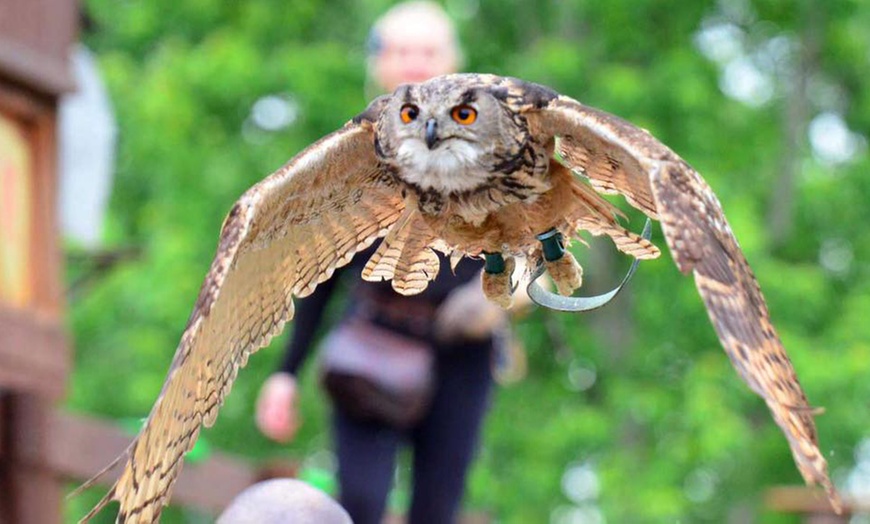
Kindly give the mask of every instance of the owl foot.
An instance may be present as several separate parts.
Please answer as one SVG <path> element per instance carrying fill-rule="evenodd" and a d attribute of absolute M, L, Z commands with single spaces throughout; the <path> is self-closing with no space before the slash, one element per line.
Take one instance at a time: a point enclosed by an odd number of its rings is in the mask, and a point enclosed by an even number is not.
<path fill-rule="evenodd" d="M 582 268 L 570 252 L 565 250 L 562 235 L 555 229 L 550 230 L 536 237 L 541 241 L 544 261 L 548 273 L 556 286 L 560 295 L 569 296 L 582 285 Z"/>
<path fill-rule="evenodd" d="M 545 260 L 545 265 L 548 273 L 556 286 L 558 293 L 564 296 L 569 296 L 582 285 L 582 268 L 576 260 L 572 253 L 566 251 L 561 259 L 554 261 Z"/>
<path fill-rule="evenodd" d="M 504 309 L 508 309 L 512 304 L 512 299 L 513 289 L 511 279 L 512 274 L 515 267 L 515 260 L 512 256 L 506 259 L 499 253 L 485 253 L 485 266 L 482 278 L 482 287 L 485 296 L 491 301 Z"/>

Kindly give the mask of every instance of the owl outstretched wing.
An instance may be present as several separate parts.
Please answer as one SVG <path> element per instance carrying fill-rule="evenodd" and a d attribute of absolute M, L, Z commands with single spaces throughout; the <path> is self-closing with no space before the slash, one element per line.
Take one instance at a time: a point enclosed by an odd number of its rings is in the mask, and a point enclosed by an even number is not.
<path fill-rule="evenodd" d="M 293 316 L 293 298 L 307 296 L 339 267 L 388 231 L 404 210 L 404 202 L 392 176 L 381 171 L 373 148 L 374 124 L 365 114 L 304 150 L 283 167 L 247 191 L 233 207 L 222 228 L 217 253 L 207 275 L 171 365 L 167 379 L 142 430 L 118 461 L 126 459 L 126 464 L 118 480 L 97 506 L 82 520 L 87 521 L 113 499 L 120 502 L 118 521 L 130 524 L 156 522 L 181 468 L 183 456 L 193 445 L 202 424 L 210 427 L 238 372 L 252 352 L 266 345 Z"/>
<path fill-rule="evenodd" d="M 759 286 L 729 226 L 717 197 L 698 173 L 676 154 L 645 131 L 615 116 L 587 106 L 565 96 L 526 96 L 529 101 L 524 112 L 531 130 L 543 144 L 556 136 L 558 152 L 568 166 L 586 176 L 593 187 L 601 192 L 622 194 L 630 204 L 650 217 L 661 221 L 663 232 L 675 263 L 683 273 L 692 273 L 713 325 L 731 361 L 744 381 L 764 399 L 787 438 L 798 467 L 807 483 L 823 485 L 833 506 L 838 509 L 841 504 L 828 476 L 826 460 L 819 449 L 813 409 L 809 404 L 781 341 L 773 326 Z"/>

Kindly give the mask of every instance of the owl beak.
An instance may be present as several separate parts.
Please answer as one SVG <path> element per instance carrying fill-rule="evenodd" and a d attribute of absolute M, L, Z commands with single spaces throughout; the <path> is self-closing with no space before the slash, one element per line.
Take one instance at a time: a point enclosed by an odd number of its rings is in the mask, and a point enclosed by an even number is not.
<path fill-rule="evenodd" d="M 430 118 L 426 123 L 426 141 L 427 147 L 431 150 L 436 145 L 438 141 L 437 130 L 437 122 L 434 118 Z"/>

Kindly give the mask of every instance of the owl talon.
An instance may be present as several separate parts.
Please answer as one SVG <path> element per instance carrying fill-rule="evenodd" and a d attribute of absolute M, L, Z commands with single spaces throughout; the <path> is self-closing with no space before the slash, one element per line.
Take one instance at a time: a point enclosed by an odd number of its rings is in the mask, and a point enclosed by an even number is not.
<path fill-rule="evenodd" d="M 555 284 L 560 295 L 569 296 L 582 285 L 582 268 L 577 262 L 574 256 L 565 249 L 562 234 L 554 228 L 537 236 L 542 245 L 543 258 L 548 272 Z"/>
<path fill-rule="evenodd" d="M 553 261 L 545 260 L 545 265 L 548 273 L 556 286 L 558 293 L 564 296 L 571 296 L 575 290 L 581 287 L 582 281 L 582 268 L 576 260 L 572 253 L 566 251 L 560 259 Z"/>
<path fill-rule="evenodd" d="M 491 301 L 504 309 L 508 309 L 512 304 L 512 295 L 513 289 L 511 278 L 515 265 L 515 260 L 511 256 L 506 259 L 499 253 L 485 253 L 485 266 L 482 278 L 482 286 L 485 296 Z"/>

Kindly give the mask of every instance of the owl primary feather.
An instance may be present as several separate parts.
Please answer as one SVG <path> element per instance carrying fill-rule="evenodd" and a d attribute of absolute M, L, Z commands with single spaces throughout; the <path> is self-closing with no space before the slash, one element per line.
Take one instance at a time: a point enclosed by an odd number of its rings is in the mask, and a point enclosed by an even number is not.
<path fill-rule="evenodd" d="M 543 263 L 560 293 L 570 294 L 583 282 L 580 266 L 563 245 L 583 231 L 610 237 L 620 251 L 642 260 L 659 256 L 656 246 L 619 225 L 619 212 L 599 194 L 619 194 L 648 217 L 659 220 L 674 262 L 683 273 L 692 273 L 712 323 L 733 365 L 750 388 L 763 398 L 787 438 L 797 466 L 807 483 L 823 485 L 834 508 L 840 504 L 819 448 L 812 410 L 771 321 L 761 291 L 710 187 L 685 161 L 645 131 L 619 118 L 532 83 L 493 75 L 457 74 L 402 87 L 373 101 L 366 110 L 340 129 L 315 143 L 245 193 L 233 207 L 223 224 L 218 249 L 177 350 L 164 385 L 141 432 L 116 462 L 126 461 L 119 478 L 85 521 L 114 499 L 120 503 L 118 522 L 157 522 L 182 465 L 183 455 L 193 446 L 202 425 L 211 425 L 238 372 L 252 352 L 267 344 L 293 316 L 293 298 L 303 297 L 376 239 L 385 237 L 362 272 L 366 280 L 390 280 L 398 294 L 420 293 L 439 272 L 437 253 L 486 258 L 483 287 L 490 300 L 509 307 L 514 287 L 510 275 L 516 258 L 525 258 L 530 269 Z"/>

